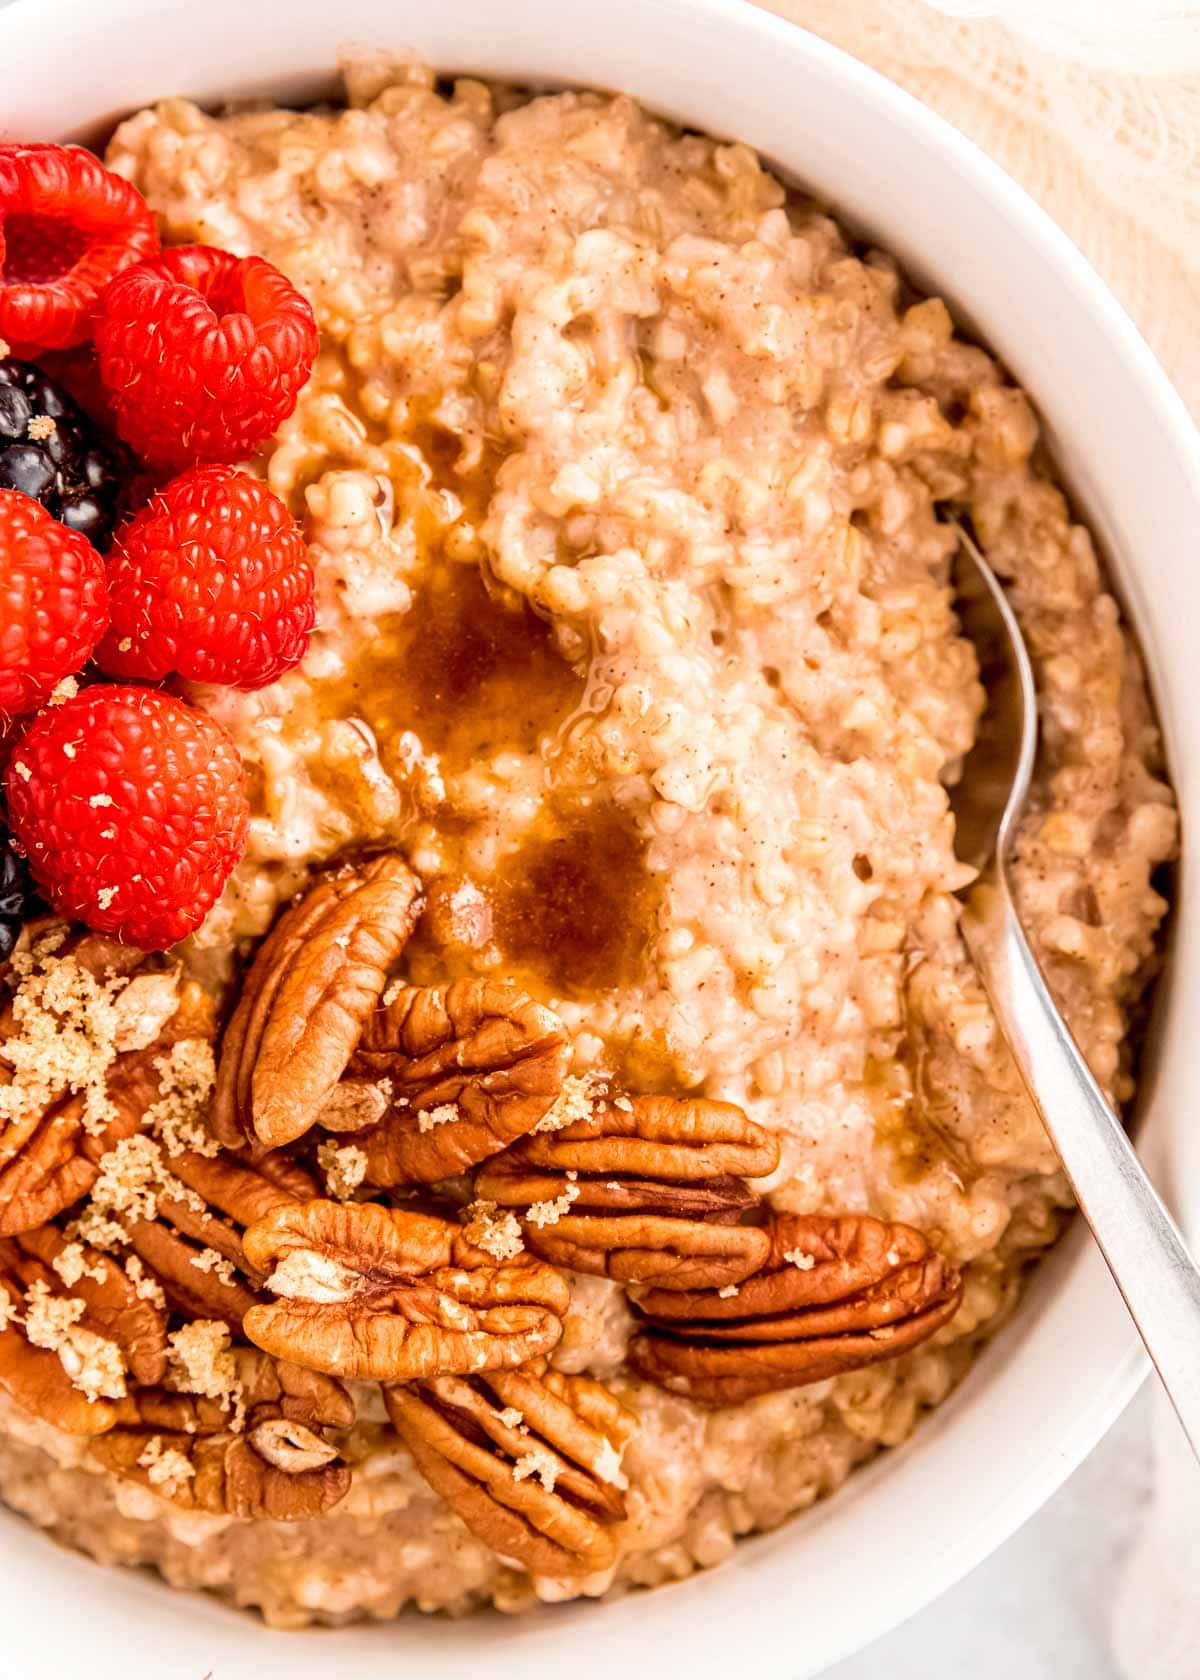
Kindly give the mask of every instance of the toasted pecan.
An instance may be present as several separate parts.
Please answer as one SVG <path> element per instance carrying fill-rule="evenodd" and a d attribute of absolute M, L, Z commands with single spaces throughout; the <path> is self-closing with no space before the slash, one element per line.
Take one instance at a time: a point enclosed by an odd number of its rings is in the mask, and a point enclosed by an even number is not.
<path fill-rule="evenodd" d="M 22 1408 L 71 1434 L 94 1435 L 113 1426 L 117 1416 L 116 1403 L 126 1391 L 126 1378 L 145 1383 L 159 1382 L 166 1368 L 166 1319 L 156 1306 L 138 1295 L 134 1283 L 113 1259 L 81 1244 L 69 1244 L 59 1229 L 51 1226 L 0 1242 L 0 1384 Z M 31 1332 L 30 1309 L 39 1298 L 44 1303 L 43 1318 L 48 1325 L 64 1305 L 70 1310 L 49 1344 Z M 68 1284 L 55 1262 L 73 1280 Z M 88 1374 L 90 1365 L 101 1375 Z"/>
<path fill-rule="evenodd" d="M 119 1404 L 115 1428 L 91 1444 L 90 1457 L 108 1471 L 150 1487 L 181 1508 L 239 1517 L 294 1521 L 321 1515 L 339 1502 L 350 1486 L 351 1473 L 328 1434 L 348 1429 L 354 1420 L 354 1405 L 341 1383 L 242 1346 L 234 1353 L 238 1380 L 236 1400 L 187 1395 L 160 1388 L 140 1390 Z"/>
<path fill-rule="evenodd" d="M 159 1279 L 173 1308 L 189 1316 L 222 1320 L 239 1333 L 245 1313 L 262 1298 L 263 1275 L 247 1262 L 243 1246 L 243 1230 L 274 1208 L 316 1196 L 318 1184 L 303 1166 L 277 1151 L 261 1156 L 251 1162 L 228 1151 L 212 1159 L 190 1150 L 169 1157 L 166 1166 L 177 1187 L 159 1192 L 155 1219 L 130 1221 L 127 1230 L 130 1247 Z"/>
<path fill-rule="evenodd" d="M 951 1320 L 961 1302 L 963 1285 L 959 1273 L 914 1228 L 857 1215 L 776 1215 L 770 1228 L 771 1255 L 760 1271 L 732 1291 L 676 1292 L 654 1288 L 637 1294 L 635 1303 L 648 1328 L 632 1340 L 628 1355 L 631 1368 L 660 1386 L 708 1405 L 731 1405 L 764 1393 L 824 1380 L 907 1352 Z"/>
<path fill-rule="evenodd" d="M 461 1174 L 531 1131 L 550 1109 L 562 1089 L 570 1054 L 565 1029 L 557 1016 L 508 981 L 465 979 L 440 987 L 405 987 L 366 1020 L 360 1043 L 321 1123 L 331 1130 L 355 1130 L 355 1145 L 366 1154 L 366 1181 L 381 1186 L 433 1181 Z M 370 1092 L 382 1094 L 383 1120 L 363 1131 L 350 1118 L 354 1112 L 371 1119 Z"/>
<path fill-rule="evenodd" d="M 94 1184 L 98 1170 L 83 1125 L 85 1101 L 81 1095 L 66 1096 L 47 1111 L 25 1115 L 20 1122 L 0 1128 L 0 1236 L 11 1236 L 40 1226 L 77 1202 Z M 107 1123 L 99 1140 L 109 1146 L 137 1129 L 137 1118 L 124 1113 L 121 1123 Z"/>
<path fill-rule="evenodd" d="M 383 1392 L 389 1416 L 427 1483 L 451 1505 L 469 1530 L 494 1551 L 535 1573 L 559 1576 L 597 1573 L 611 1567 L 617 1555 L 613 1528 L 626 1515 L 621 1455 L 638 1419 L 604 1386 L 586 1377 L 565 1375 L 539 1366 L 469 1378 L 441 1377 L 410 1386 L 388 1385 Z"/>
<path fill-rule="evenodd" d="M 308 1130 L 332 1095 L 357 1044 L 363 1024 L 380 1000 L 390 968 L 410 936 L 421 908 L 420 883 L 398 854 L 386 854 L 342 865 L 318 877 L 280 917 L 257 953 L 224 1036 L 213 1110 L 213 1127 L 222 1142 L 233 1148 L 252 1138 L 272 1148 L 288 1145 Z"/>
<path fill-rule="evenodd" d="M 750 1121 L 736 1105 L 696 1098 L 616 1097 L 598 1102 L 589 1116 L 557 1131 L 530 1135 L 504 1154 L 486 1163 L 475 1182 L 478 1198 L 518 1212 L 526 1246 L 552 1263 L 628 1283 L 655 1283 L 659 1288 L 683 1290 L 738 1283 L 766 1260 L 770 1241 L 762 1230 L 740 1221 L 759 1201 L 745 1179 L 769 1174 L 778 1162 L 778 1144 L 772 1135 Z"/>
<path fill-rule="evenodd" d="M 143 954 L 93 933 L 68 939 L 63 928 L 64 944 L 52 953 L 51 962 L 72 965 L 97 982 L 125 981 L 102 1012 L 109 1014 L 112 1036 L 105 1046 L 95 1044 L 97 1075 L 106 1093 L 110 1112 L 97 1122 L 89 1120 L 87 1095 L 60 1082 L 47 1090 L 38 1080 L 27 1104 L 0 1115 L 0 1237 L 38 1228 L 78 1201 L 95 1184 L 100 1156 L 139 1128 L 143 1112 L 158 1095 L 157 1059 L 165 1048 L 196 1031 L 191 991 L 181 989 L 178 968 L 161 968 Z M 12 999 L 0 1011 L 0 1083 L 12 1090 L 22 1089 L 2 1051 L 6 1044 L 15 1058 L 23 1028 Z M 65 1022 L 63 1028 L 84 1039 L 89 1033 L 87 1023 Z"/>
<path fill-rule="evenodd" d="M 39 1262 L 40 1276 L 54 1272 L 58 1292 L 83 1300 L 86 1310 L 83 1322 L 93 1331 L 118 1344 L 130 1379 L 139 1384 L 152 1384 L 160 1381 L 166 1366 L 166 1318 L 160 1308 L 141 1294 L 118 1261 L 84 1245 L 70 1242 L 59 1228 L 49 1225 L 16 1238 L 14 1247 Z M 74 1281 L 67 1283 L 55 1266 L 63 1268 L 70 1257 L 83 1267 Z"/>
<path fill-rule="evenodd" d="M 272 1354 L 338 1376 L 395 1382 L 515 1366 L 550 1350 L 560 1339 L 570 1289 L 559 1273 L 527 1256 L 500 1265 L 468 1243 L 460 1228 L 435 1217 L 368 1204 L 347 1205 L 318 1200 L 278 1208 L 245 1232 L 245 1254 L 280 1300 L 251 1308 L 243 1321 L 246 1337 Z"/>
<path fill-rule="evenodd" d="M 334 1507 L 350 1488 L 350 1467 L 333 1460 L 320 1464 L 311 1461 L 308 1468 L 289 1471 L 270 1461 L 246 1435 L 223 1433 L 200 1436 L 154 1431 L 115 1430 L 91 1443 L 90 1454 L 102 1467 L 124 1479 L 138 1481 L 184 1509 L 244 1518 L 265 1518 L 276 1521 L 300 1521 L 318 1517 Z"/>

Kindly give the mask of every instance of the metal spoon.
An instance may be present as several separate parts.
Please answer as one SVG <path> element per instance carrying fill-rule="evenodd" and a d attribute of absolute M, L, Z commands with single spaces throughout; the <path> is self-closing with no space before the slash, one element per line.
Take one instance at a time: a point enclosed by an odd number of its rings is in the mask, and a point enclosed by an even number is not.
<path fill-rule="evenodd" d="M 1119 1119 L 1093 1077 L 1050 993 L 1020 921 L 1010 881 L 1011 851 L 1028 795 L 1038 741 L 1037 698 L 1032 668 L 1022 633 L 1002 588 L 972 538 L 960 527 L 957 609 L 965 632 L 976 645 L 989 701 L 977 742 L 950 797 L 957 824 L 956 850 L 961 860 L 981 868 L 980 880 L 970 889 L 962 920 L 962 934 L 1018 1068 L 1057 1151 L 1074 1192 L 1196 1454 L 1200 1459 L 1200 1271 L 1139 1161 Z"/>

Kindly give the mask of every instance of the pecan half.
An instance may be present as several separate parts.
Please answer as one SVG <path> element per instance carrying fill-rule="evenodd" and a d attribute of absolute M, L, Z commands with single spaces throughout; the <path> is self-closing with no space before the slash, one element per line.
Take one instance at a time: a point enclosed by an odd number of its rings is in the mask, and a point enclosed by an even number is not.
<path fill-rule="evenodd" d="M 85 1098 L 71 1095 L 44 1112 L 25 1116 L 21 1123 L 4 1128 L 0 1136 L 0 1236 L 12 1236 L 44 1224 L 85 1195 L 96 1179 L 97 1168 L 88 1148 L 89 1138 L 84 1129 Z M 138 1128 L 137 1118 L 122 1113 L 122 1123 L 106 1123 L 97 1140 L 108 1147 Z"/>
<path fill-rule="evenodd" d="M 535 1573 L 560 1576 L 598 1573 L 611 1567 L 618 1555 L 613 1529 L 625 1514 L 621 1452 L 637 1426 L 637 1418 L 602 1385 L 588 1378 L 533 1368 L 472 1378 L 442 1377 L 410 1387 L 389 1386 L 383 1391 L 389 1417 L 428 1484 L 450 1504 L 467 1528 L 495 1552 Z"/>
<path fill-rule="evenodd" d="M 138 1382 L 155 1383 L 164 1375 L 167 1353 L 165 1316 L 150 1302 L 139 1297 L 132 1281 L 115 1261 L 95 1250 L 68 1242 L 57 1228 L 47 1227 L 0 1243 L 0 1384 L 22 1408 L 71 1434 L 92 1435 L 112 1427 L 118 1415 L 114 1402 L 126 1393 L 126 1374 Z"/>
<path fill-rule="evenodd" d="M 233 1148 L 251 1137 L 272 1148 L 288 1144 L 308 1130 L 332 1095 L 358 1041 L 363 1023 L 379 1002 L 389 970 L 410 936 L 421 909 L 420 883 L 397 854 L 387 854 L 341 866 L 319 877 L 280 917 L 257 954 L 224 1037 L 213 1110 L 213 1127 L 222 1142 Z"/>
<path fill-rule="evenodd" d="M 338 1376 L 396 1382 L 516 1366 L 555 1347 L 560 1337 L 570 1289 L 560 1274 L 526 1256 L 499 1265 L 467 1242 L 460 1228 L 436 1217 L 369 1204 L 346 1205 L 317 1200 L 277 1209 L 246 1231 L 244 1245 L 250 1263 L 268 1275 L 267 1284 L 282 1299 L 248 1310 L 243 1324 L 246 1337 L 272 1354 Z"/>
<path fill-rule="evenodd" d="M 591 1115 L 556 1132 L 532 1135 L 484 1166 L 476 1181 L 477 1197 L 517 1211 L 527 1247 L 552 1263 L 625 1282 L 655 1283 L 662 1289 L 684 1290 L 735 1284 L 752 1274 L 767 1258 L 770 1241 L 763 1231 L 740 1220 L 759 1200 L 744 1179 L 766 1175 L 778 1164 L 778 1142 L 734 1105 L 707 1100 L 663 1097 L 613 1098 L 598 1104 Z"/>
<path fill-rule="evenodd" d="M 570 1057 L 565 1029 L 557 1016 L 507 981 L 468 979 L 437 987 L 406 987 L 368 1019 L 348 1070 L 350 1078 L 334 1094 L 334 1110 L 320 1119 L 331 1130 L 349 1130 L 347 1092 L 383 1090 L 386 1112 L 382 1123 L 356 1135 L 355 1143 L 367 1156 L 367 1181 L 382 1186 L 433 1181 L 461 1174 L 533 1130 L 561 1092 Z"/>
<path fill-rule="evenodd" d="M 188 1150 L 167 1158 L 168 1188 L 157 1193 L 157 1216 L 152 1220 L 133 1220 L 127 1226 L 128 1244 L 160 1281 L 173 1308 L 191 1317 L 221 1319 L 239 1333 L 245 1313 L 260 1300 L 264 1275 L 247 1261 L 243 1245 L 243 1230 L 276 1207 L 303 1202 L 319 1193 L 316 1180 L 299 1164 L 280 1153 L 269 1153 L 250 1163 L 227 1152 L 213 1159 Z"/>
<path fill-rule="evenodd" d="M 78 1201 L 94 1185 L 101 1156 L 140 1128 L 145 1111 L 159 1097 L 160 1075 L 157 1064 L 164 1051 L 185 1038 L 212 1036 L 211 1006 L 195 984 L 181 986 L 178 969 L 146 968 L 143 955 L 94 934 L 66 948 L 66 956 L 92 977 L 128 978 L 112 1002 L 113 1039 L 102 1081 L 112 1111 L 98 1124 L 89 1124 L 87 1095 L 58 1088 L 43 1102 L 0 1121 L 0 1236 L 10 1236 L 41 1226 Z M 0 1018 L 0 1043 L 19 1030 L 10 1005 Z M 12 1067 L 0 1058 L 0 1084 Z"/>
<path fill-rule="evenodd" d="M 234 1349 L 239 1387 L 237 1412 L 226 1402 L 159 1389 L 142 1389 L 121 1403 L 115 1429 L 92 1443 L 89 1455 L 106 1470 L 149 1487 L 181 1508 L 240 1517 L 292 1521 L 319 1516 L 338 1503 L 349 1489 L 352 1474 L 326 1433 L 347 1430 L 354 1421 L 354 1405 L 341 1383 L 245 1347 Z"/>
<path fill-rule="evenodd" d="M 730 1294 L 712 1290 L 681 1294 L 655 1288 L 639 1294 L 635 1304 L 650 1327 L 631 1342 L 627 1359 L 636 1372 L 670 1391 L 711 1406 L 732 1404 L 772 1391 L 824 1380 L 907 1352 L 949 1321 L 961 1302 L 963 1286 L 959 1273 L 913 1228 L 860 1215 L 778 1215 L 771 1224 L 771 1254 L 763 1269 Z"/>

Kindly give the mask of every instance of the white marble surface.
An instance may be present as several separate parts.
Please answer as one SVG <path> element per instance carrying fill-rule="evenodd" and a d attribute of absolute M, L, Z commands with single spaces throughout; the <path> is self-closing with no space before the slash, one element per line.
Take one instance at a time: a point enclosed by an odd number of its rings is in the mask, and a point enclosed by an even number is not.
<path fill-rule="evenodd" d="M 1109 1617 L 1124 1562 L 1144 1515 L 1151 1488 L 1151 1391 L 1148 1383 L 1103 1442 L 1046 1507 L 998 1552 L 937 1602 L 857 1656 L 827 1670 L 823 1680 L 1061 1680 L 1131 1680 L 1115 1666 L 1110 1650 Z"/>

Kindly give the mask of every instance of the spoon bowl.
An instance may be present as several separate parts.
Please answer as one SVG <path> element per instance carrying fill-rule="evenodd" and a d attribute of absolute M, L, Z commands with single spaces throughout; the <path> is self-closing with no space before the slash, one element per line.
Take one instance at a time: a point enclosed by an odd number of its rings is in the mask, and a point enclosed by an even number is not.
<path fill-rule="evenodd" d="M 1045 1125 L 1083 1212 L 1196 1454 L 1200 1459 L 1200 1271 L 1140 1162 L 1118 1116 L 1088 1068 L 1052 995 L 1023 926 L 1009 873 L 1010 854 L 1028 797 L 1038 746 L 1038 704 L 1033 668 L 1020 626 L 999 581 L 972 536 L 959 524 L 956 584 L 960 624 L 976 648 L 988 701 L 974 746 L 950 797 L 959 857 L 980 871 L 963 907 L 962 933 L 1022 1079 Z"/>
<path fill-rule="evenodd" d="M 1006 855 L 1027 798 L 1036 757 L 1038 737 L 1037 696 L 1032 667 L 1020 628 L 1005 592 L 967 529 L 957 524 L 959 542 L 954 569 L 956 608 L 962 629 L 975 648 L 987 701 L 972 749 L 964 761 L 959 780 L 949 793 L 956 824 L 956 853 L 962 861 L 981 871 L 998 855 Z"/>

